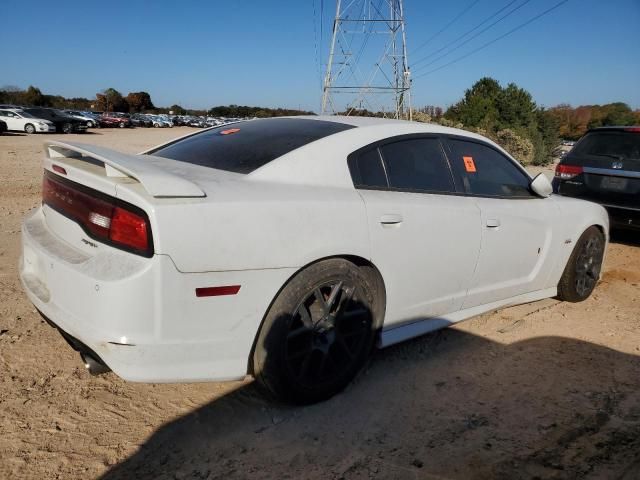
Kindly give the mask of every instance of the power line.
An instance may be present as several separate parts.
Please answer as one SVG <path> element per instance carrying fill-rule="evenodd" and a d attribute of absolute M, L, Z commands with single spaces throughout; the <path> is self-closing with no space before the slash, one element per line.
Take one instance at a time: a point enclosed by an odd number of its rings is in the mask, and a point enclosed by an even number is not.
<path fill-rule="evenodd" d="M 477 4 L 481 0 L 474 0 L 469 6 L 465 8 L 455 17 L 446 25 L 441 29 L 435 33 L 423 43 L 416 48 L 416 49 L 411 52 L 412 55 L 419 50 L 428 44 L 439 35 L 445 31 L 460 18 L 467 12 Z"/>
<path fill-rule="evenodd" d="M 524 27 L 568 2 L 570 0 L 563 0 L 553 6 L 503 34 L 477 48 L 460 57 L 432 70 L 426 72 L 413 79 L 415 80 L 436 72 L 444 68 L 454 64 L 478 52 Z"/>
<path fill-rule="evenodd" d="M 468 35 L 472 33 L 496 16 L 518 1 L 520 0 L 512 0 L 497 11 L 492 14 L 474 27 L 466 32 L 462 35 L 451 42 L 438 49 L 413 63 L 413 67 L 414 66 L 430 58 L 453 45 L 463 39 Z"/>

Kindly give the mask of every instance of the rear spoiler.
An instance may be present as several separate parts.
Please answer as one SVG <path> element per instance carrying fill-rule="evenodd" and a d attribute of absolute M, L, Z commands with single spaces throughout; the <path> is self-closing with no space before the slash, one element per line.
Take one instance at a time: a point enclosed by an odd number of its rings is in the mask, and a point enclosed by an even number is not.
<path fill-rule="evenodd" d="M 64 158 L 78 158 L 83 155 L 104 163 L 107 177 L 130 177 L 140 182 L 147 192 L 154 197 L 205 197 L 206 195 L 200 187 L 191 181 L 167 171 L 147 161 L 155 157 L 122 153 L 105 147 L 73 142 L 47 141 L 45 145 L 45 151 L 49 159 Z"/>

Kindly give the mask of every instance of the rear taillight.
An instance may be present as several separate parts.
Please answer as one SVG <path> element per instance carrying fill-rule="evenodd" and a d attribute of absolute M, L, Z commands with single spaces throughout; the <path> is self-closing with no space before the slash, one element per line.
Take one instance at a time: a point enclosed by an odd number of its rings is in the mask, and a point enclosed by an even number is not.
<path fill-rule="evenodd" d="M 566 165 L 560 164 L 556 166 L 555 175 L 556 177 L 562 179 L 570 179 L 574 177 L 583 173 L 583 166 Z"/>
<path fill-rule="evenodd" d="M 632 127 L 628 128 L 625 128 L 625 131 L 630 132 L 640 133 L 640 127 Z"/>
<path fill-rule="evenodd" d="M 43 203 L 54 209 L 79 224 L 89 236 L 99 241 L 130 252 L 149 257 L 153 255 L 153 246 L 149 221 L 147 216 L 141 209 L 94 190 L 45 171 L 43 182 Z"/>

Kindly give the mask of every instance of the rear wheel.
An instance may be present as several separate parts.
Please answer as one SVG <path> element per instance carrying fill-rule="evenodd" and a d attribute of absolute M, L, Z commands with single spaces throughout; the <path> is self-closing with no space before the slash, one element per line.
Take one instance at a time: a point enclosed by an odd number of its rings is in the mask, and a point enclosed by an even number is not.
<path fill-rule="evenodd" d="M 312 265 L 295 276 L 283 289 L 268 312 L 258 337 L 253 358 L 254 373 L 257 379 L 280 400 L 296 403 L 312 403 L 326 399 L 341 391 L 356 375 L 365 364 L 374 344 L 378 312 L 374 312 L 376 288 L 356 265 L 341 259 L 331 259 Z"/>
<path fill-rule="evenodd" d="M 72 133 L 73 131 L 73 125 L 70 123 L 64 123 L 62 129 L 65 134 Z"/>
<path fill-rule="evenodd" d="M 558 297 L 562 300 L 572 302 L 579 302 L 587 299 L 591 294 L 599 280 L 604 254 L 605 240 L 603 235 L 597 227 L 593 226 L 585 231 L 579 239 L 568 261 L 558 286 Z"/>
<path fill-rule="evenodd" d="M 30 124 L 26 124 L 24 128 L 25 132 L 29 134 L 33 134 L 37 131 L 36 130 L 34 125 L 29 123 Z"/>

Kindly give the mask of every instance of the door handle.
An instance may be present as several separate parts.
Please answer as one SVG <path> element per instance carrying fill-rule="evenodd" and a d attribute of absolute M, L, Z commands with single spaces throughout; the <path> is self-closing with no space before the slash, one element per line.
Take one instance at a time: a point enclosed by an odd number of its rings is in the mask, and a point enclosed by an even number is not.
<path fill-rule="evenodd" d="M 487 219 L 486 224 L 487 227 L 490 228 L 495 228 L 500 227 L 501 223 L 499 219 Z"/>
<path fill-rule="evenodd" d="M 402 223 L 403 219 L 402 215 L 398 214 L 385 214 L 380 217 L 380 222 L 383 226 L 390 225 L 396 225 Z"/>

